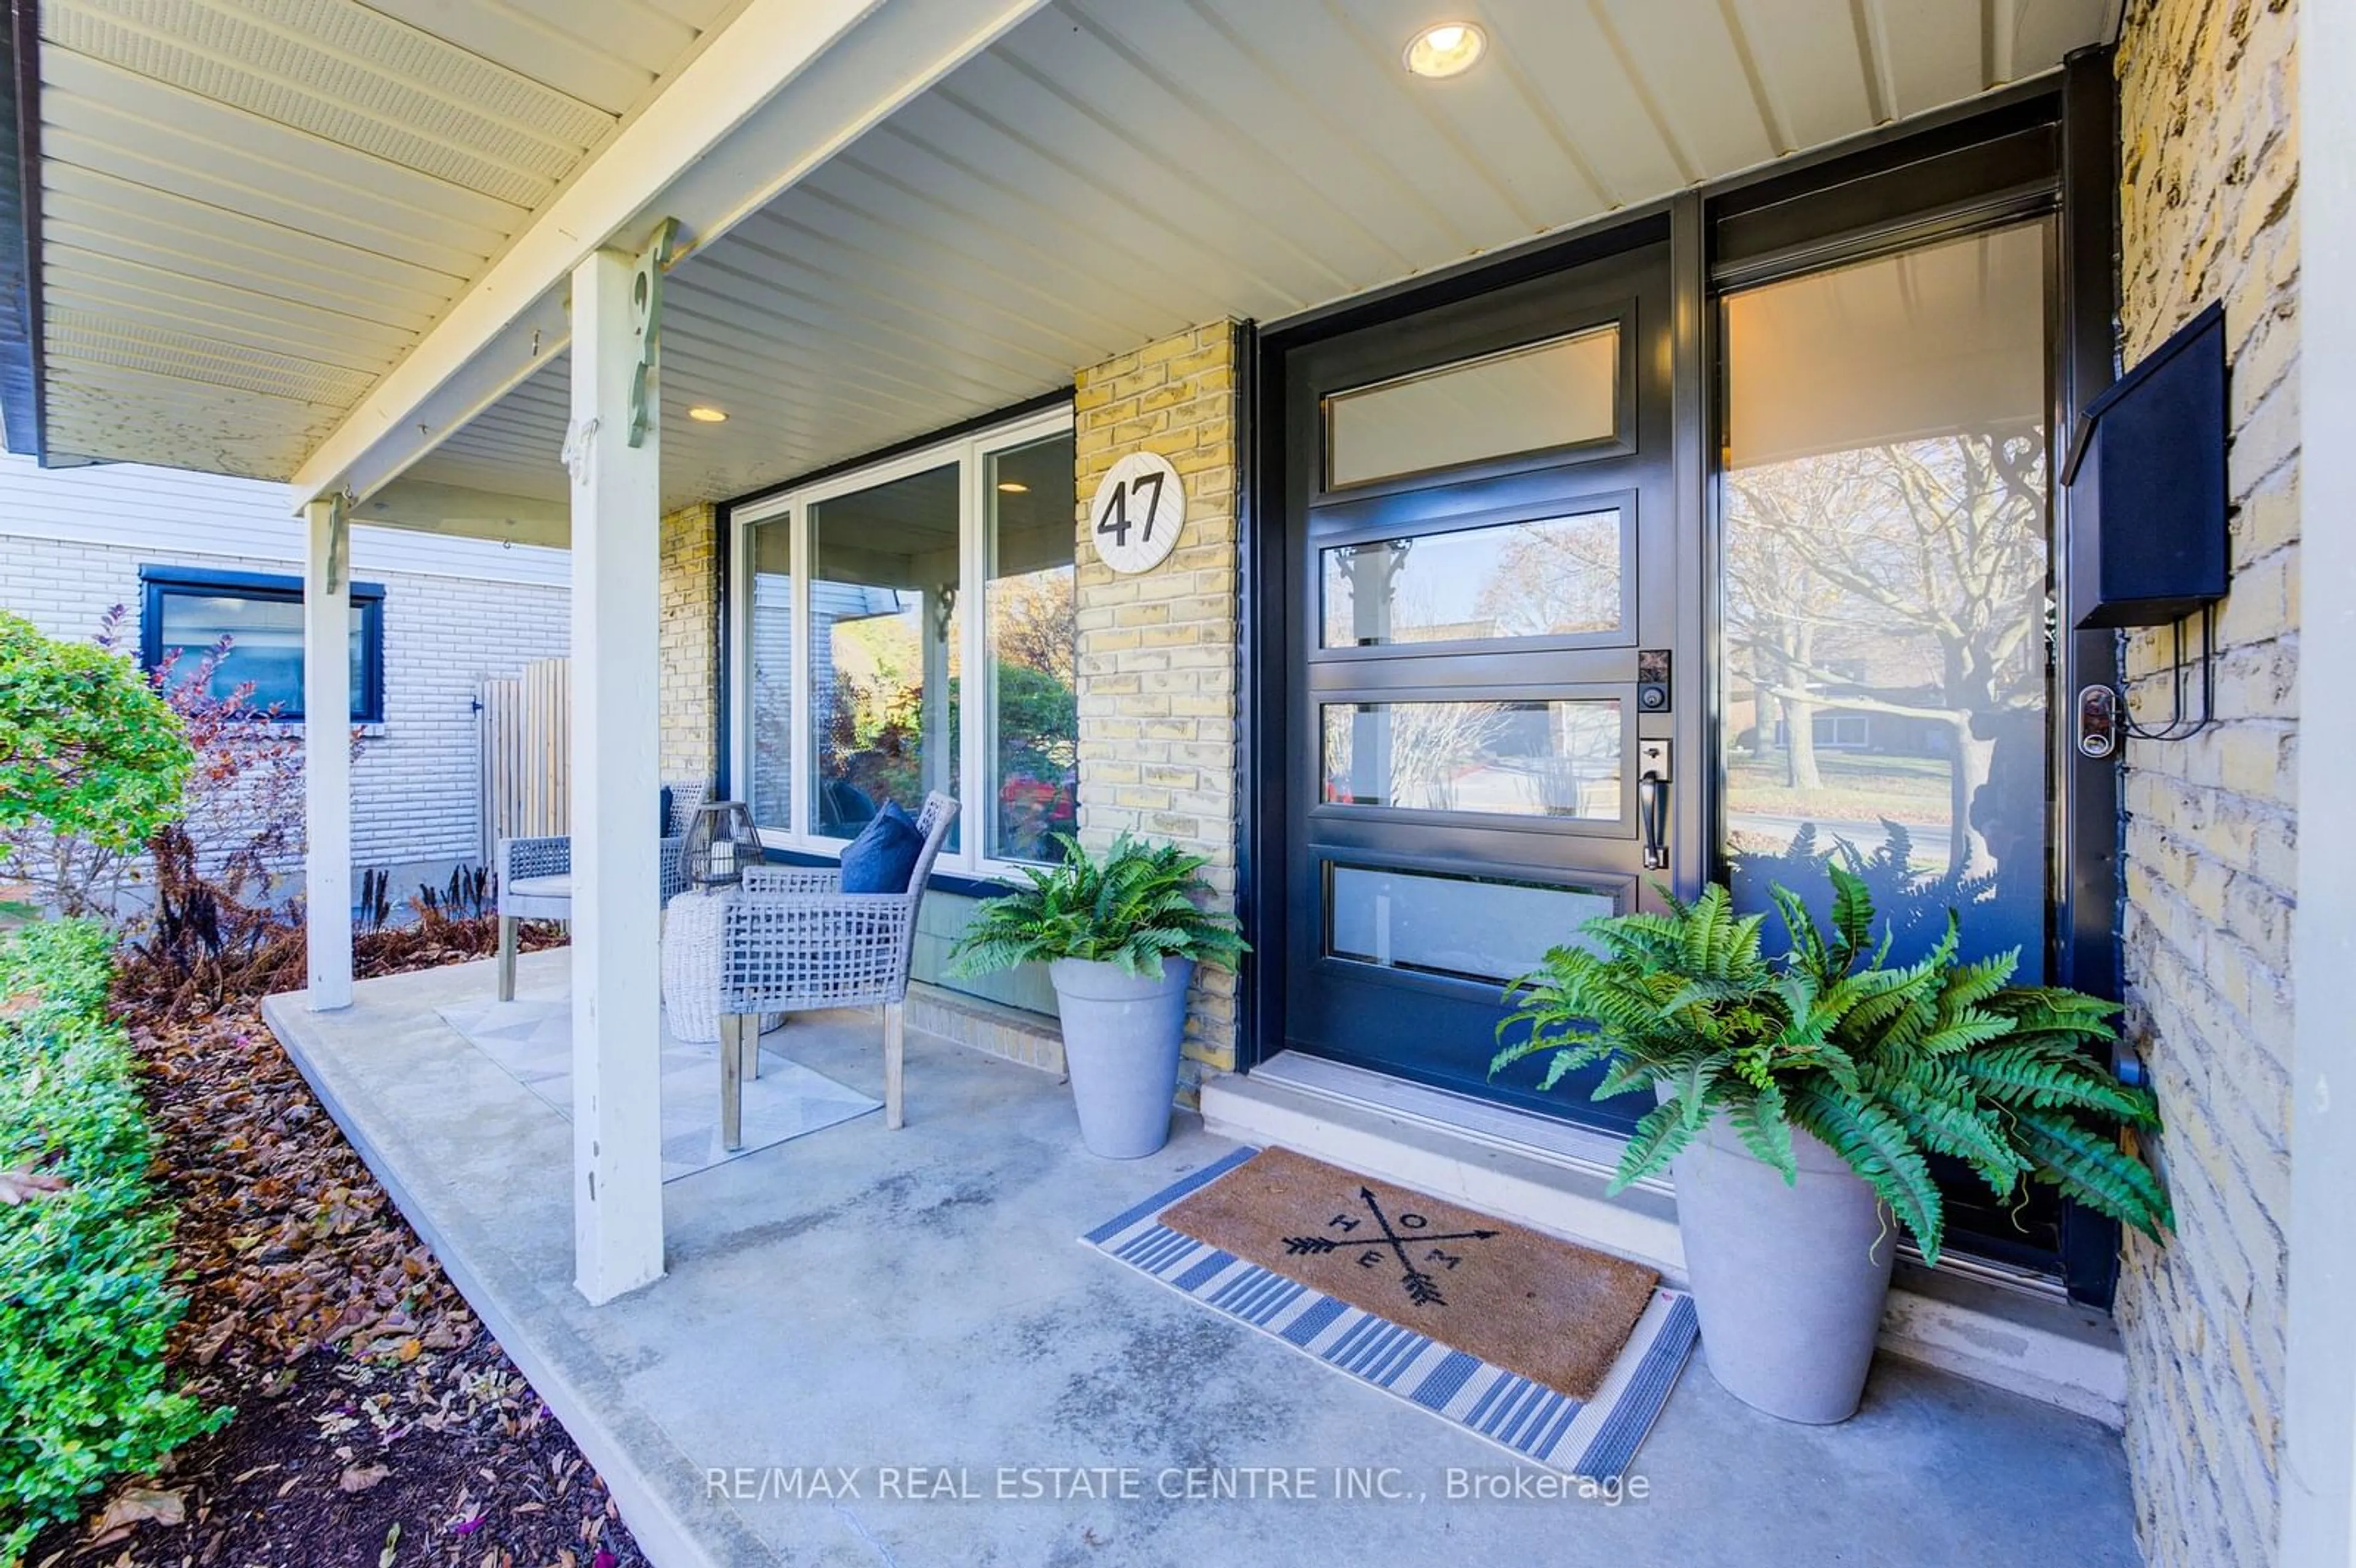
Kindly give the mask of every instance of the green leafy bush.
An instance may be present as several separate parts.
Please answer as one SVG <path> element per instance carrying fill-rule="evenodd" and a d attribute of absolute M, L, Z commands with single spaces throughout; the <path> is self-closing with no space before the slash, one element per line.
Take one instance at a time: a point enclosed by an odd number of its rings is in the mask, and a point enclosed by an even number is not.
<path fill-rule="evenodd" d="M 194 759 L 180 720 L 130 658 L 93 645 L 48 638 L 22 617 L 0 611 L 0 828 L 45 824 L 50 830 L 119 849 L 138 845 L 178 815 L 182 787 Z"/>
<path fill-rule="evenodd" d="M 1936 1263 L 1944 1233 L 1944 1201 L 1926 1157 L 1934 1153 L 1965 1161 L 2001 1200 L 2031 1179 L 2157 1238 L 2172 1219 L 2153 1173 L 2122 1146 L 2118 1128 L 2158 1124 L 2152 1094 L 2120 1083 L 2087 1053 L 2091 1045 L 2111 1040 L 2114 1005 L 2063 987 L 2011 986 L 2019 952 L 1959 963 L 1960 923 L 1950 913 L 1943 940 L 1917 964 L 1886 967 L 1890 937 L 1873 944 L 1874 906 L 1864 880 L 1835 863 L 1832 932 L 1825 933 L 1798 897 L 1778 885 L 1772 894 L 1792 944 L 1781 959 L 1762 955 L 1762 916 L 1736 917 L 1726 888 L 1715 886 L 1668 912 L 1601 917 L 1584 925 L 1594 947 L 1559 945 L 1507 993 L 1520 1003 L 1498 1034 L 1527 1024 L 1529 1035 L 1498 1052 L 1491 1070 L 1550 1052 L 1544 1088 L 1583 1066 L 1606 1063 L 1593 1099 L 1662 1085 L 1665 1098 L 1637 1125 L 1615 1176 L 1614 1189 L 1659 1170 L 1721 1114 L 1756 1157 L 1795 1179 L 1792 1128 L 1804 1128 L 1843 1157 L 1914 1235 L 1927 1261 Z"/>
<path fill-rule="evenodd" d="M 1030 886 L 981 904 L 953 951 L 953 972 L 969 976 L 1010 968 L 1027 962 L 1072 958 L 1112 963 L 1141 978 L 1161 974 L 1164 957 L 1177 957 L 1230 968 L 1247 948 L 1231 918 L 1205 912 L 1200 903 L 1213 891 L 1199 873 L 1207 860 L 1168 844 L 1155 846 L 1122 834 L 1100 860 L 1091 857 L 1068 834 L 1055 837 L 1066 858 L 1049 868 L 1022 868 Z"/>
<path fill-rule="evenodd" d="M 152 1147 L 124 1030 L 105 1013 L 111 955 L 104 932 L 86 921 L 30 925 L 0 947 L 0 1564 L 16 1564 L 33 1535 L 48 1521 L 71 1518 L 111 1477 L 149 1471 L 174 1447 L 229 1418 L 167 1387 L 165 1342 L 187 1305 L 170 1285 L 172 1214 L 148 1180 Z"/>

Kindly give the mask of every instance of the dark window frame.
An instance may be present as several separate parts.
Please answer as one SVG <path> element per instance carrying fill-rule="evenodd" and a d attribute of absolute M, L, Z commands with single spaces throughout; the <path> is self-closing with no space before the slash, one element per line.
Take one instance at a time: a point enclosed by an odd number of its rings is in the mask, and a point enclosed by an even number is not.
<path fill-rule="evenodd" d="M 164 660 L 163 609 L 168 596 L 235 597 L 300 605 L 304 597 L 304 581 L 299 576 L 173 566 L 144 565 L 139 569 L 143 595 L 140 647 L 141 668 L 153 673 Z M 384 723 L 385 698 L 383 585 L 354 581 L 348 589 L 362 646 L 360 679 L 353 693 L 352 724 L 374 725 Z M 279 722 L 298 723 L 305 719 L 300 702 L 280 706 L 274 717 Z"/>

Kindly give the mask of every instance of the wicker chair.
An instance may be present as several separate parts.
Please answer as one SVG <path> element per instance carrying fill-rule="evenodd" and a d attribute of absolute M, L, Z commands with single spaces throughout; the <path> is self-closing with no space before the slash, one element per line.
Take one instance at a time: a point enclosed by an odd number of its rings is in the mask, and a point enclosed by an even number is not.
<path fill-rule="evenodd" d="M 514 1000 L 518 927 L 522 919 L 569 921 L 572 891 L 570 837 L 510 837 L 499 840 L 497 854 L 498 932 L 498 999 Z M 672 784 L 667 834 L 659 840 L 659 901 L 664 908 L 687 885 L 683 848 L 689 826 L 712 792 L 709 784 Z"/>
<path fill-rule="evenodd" d="M 904 1014 L 919 909 L 928 878 L 959 808 L 948 795 L 933 793 L 916 821 L 925 837 L 905 893 L 849 895 L 841 891 L 839 870 L 775 867 L 749 869 L 725 907 L 718 977 L 723 1143 L 732 1149 L 741 1147 L 741 1086 L 744 1076 L 757 1072 L 758 1015 L 841 1008 L 883 1007 L 886 1127 L 904 1125 Z"/>

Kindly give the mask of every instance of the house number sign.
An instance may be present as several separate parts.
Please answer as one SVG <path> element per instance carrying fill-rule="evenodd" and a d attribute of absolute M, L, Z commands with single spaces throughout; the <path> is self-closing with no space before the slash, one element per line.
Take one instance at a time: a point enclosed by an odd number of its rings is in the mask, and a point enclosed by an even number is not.
<path fill-rule="evenodd" d="M 1178 542 L 1184 514 L 1184 497 L 1180 476 L 1168 460 L 1157 454 L 1140 452 L 1120 458 L 1100 482 L 1090 505 L 1090 533 L 1099 558 L 1117 573 L 1136 573 L 1149 571 L 1168 557 Z"/>

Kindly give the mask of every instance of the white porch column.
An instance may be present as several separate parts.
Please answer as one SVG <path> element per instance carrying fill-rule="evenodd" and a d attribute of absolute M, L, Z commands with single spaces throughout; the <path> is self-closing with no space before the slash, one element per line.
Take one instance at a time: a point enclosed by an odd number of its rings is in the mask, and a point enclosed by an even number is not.
<path fill-rule="evenodd" d="M 571 696 L 572 973 L 576 1286 L 593 1303 L 603 1303 L 659 1277 L 664 1270 L 660 1176 L 659 912 L 657 807 L 659 797 L 659 442 L 651 406 L 641 445 L 629 445 L 631 380 L 640 352 L 631 298 L 634 258 L 599 251 L 573 272 Z"/>
<path fill-rule="evenodd" d="M 307 503 L 304 610 L 305 814 L 307 1005 L 314 1012 L 348 1008 L 352 1000 L 352 878 L 349 612 L 348 529 L 335 500 L 322 499 Z"/>
<path fill-rule="evenodd" d="M 2356 658 L 2356 605 L 2347 588 L 2356 578 L 2356 453 L 2347 435 L 2356 425 L 2356 17 L 2341 4 L 2300 6 L 2297 59 L 2301 343 L 2296 374 L 2300 418 L 2300 556 L 2298 744 L 2290 1186 L 2281 1541 L 2276 1561 L 2288 1568 L 2327 1568 L 2356 1562 L 2356 1049 L 2347 1021 L 2356 1011 L 2356 832 L 2348 809 L 2356 794 L 2356 712 L 2334 687 Z"/>

